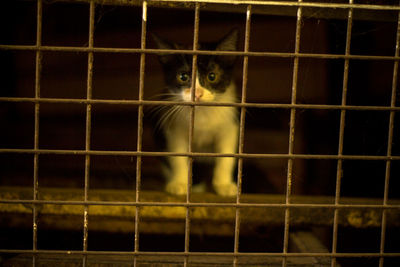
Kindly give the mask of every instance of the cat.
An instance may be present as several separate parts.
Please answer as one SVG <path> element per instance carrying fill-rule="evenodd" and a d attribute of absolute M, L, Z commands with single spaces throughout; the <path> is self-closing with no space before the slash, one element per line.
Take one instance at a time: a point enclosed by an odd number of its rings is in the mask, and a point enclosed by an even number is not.
<path fill-rule="evenodd" d="M 237 149 L 239 128 L 236 107 L 194 106 L 195 113 L 192 146 L 192 151 L 211 152 L 206 150 L 211 148 L 214 153 L 235 153 Z M 197 55 L 197 68 L 194 99 L 195 102 L 236 102 L 236 89 L 233 79 L 233 71 L 236 57 L 228 55 L 219 56 L 209 55 Z M 163 69 L 168 99 L 174 101 L 191 101 L 192 55 L 174 54 L 159 54 L 158 57 Z M 190 113 L 191 107 L 177 105 L 165 108 L 162 112 L 159 124 L 165 137 L 167 151 L 180 153 L 188 151 Z M 212 187 L 217 194 L 224 196 L 233 196 L 237 194 L 237 186 L 234 179 L 236 161 L 235 157 L 215 157 L 213 170 Z M 168 167 L 166 172 L 167 180 L 165 190 L 169 193 L 177 195 L 187 195 L 188 171 L 188 157 L 167 157 Z M 237 51 L 238 35 L 238 29 L 233 29 L 217 43 L 199 43 L 199 49 L 221 51 Z M 186 49 L 183 45 L 173 43 L 153 34 L 153 38 L 159 49 Z"/>

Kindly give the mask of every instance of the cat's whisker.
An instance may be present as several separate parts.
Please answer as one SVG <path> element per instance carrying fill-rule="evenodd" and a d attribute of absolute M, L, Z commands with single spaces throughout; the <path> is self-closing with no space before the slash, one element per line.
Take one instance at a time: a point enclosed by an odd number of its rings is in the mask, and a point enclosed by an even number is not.
<path fill-rule="evenodd" d="M 170 115 L 171 112 L 173 112 L 173 109 L 171 108 L 169 108 L 166 112 L 162 114 L 162 115 L 158 121 L 156 127 L 159 128 L 163 128 L 163 126 L 165 122 Z"/>
<path fill-rule="evenodd" d="M 187 107 L 185 106 L 176 106 L 174 113 L 172 114 L 170 119 L 169 122 L 171 124 L 175 123 L 177 118 L 180 118 L 185 117 L 186 114 L 181 114 L 187 112 Z"/>
<path fill-rule="evenodd" d="M 173 93 L 169 92 L 167 93 L 162 93 L 151 96 L 149 99 L 153 100 L 154 99 L 160 99 L 162 97 L 166 97 L 166 96 L 170 97 L 174 97 L 179 96 L 179 93 Z"/>
<path fill-rule="evenodd" d="M 175 115 L 181 106 L 172 106 L 167 111 L 160 119 L 158 123 L 158 127 L 163 128 L 168 125 L 165 124 L 167 123 L 171 123 L 172 119 L 176 116 Z"/>
<path fill-rule="evenodd" d="M 160 106 L 155 106 L 150 109 L 149 112 L 152 115 L 158 115 L 161 111 L 165 111 L 167 109 L 171 107 L 164 105 Z"/>
<path fill-rule="evenodd" d="M 174 123 L 178 117 L 182 117 L 183 110 L 184 111 L 188 108 L 184 106 L 177 106 L 177 110 L 174 115 L 174 116 L 171 121 L 171 123 Z"/>
<path fill-rule="evenodd" d="M 167 109 L 171 107 L 165 106 L 156 106 L 158 107 L 154 107 L 148 111 L 148 114 L 152 119 L 157 120 L 160 115 L 158 114 L 162 114 Z"/>
<path fill-rule="evenodd" d="M 168 105 L 157 105 L 150 108 L 149 109 L 149 114 L 154 117 L 160 113 L 160 112 L 170 108 L 172 107 Z M 172 95 L 169 97 L 162 100 L 164 101 L 179 101 L 178 97 L 177 99 L 177 94 L 169 94 L 170 95 Z M 168 95 L 168 94 L 164 94 L 167 95 Z"/>

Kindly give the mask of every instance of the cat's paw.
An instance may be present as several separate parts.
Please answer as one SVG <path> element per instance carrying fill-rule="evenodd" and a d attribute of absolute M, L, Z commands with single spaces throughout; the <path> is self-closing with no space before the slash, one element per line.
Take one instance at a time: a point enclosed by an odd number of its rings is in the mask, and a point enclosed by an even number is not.
<path fill-rule="evenodd" d="M 186 195 L 187 193 L 187 185 L 188 184 L 177 181 L 172 181 L 168 183 L 167 184 L 165 189 L 168 193 L 172 194 L 177 195 Z"/>
<path fill-rule="evenodd" d="M 215 191 L 218 195 L 225 196 L 236 196 L 237 194 L 237 186 L 236 184 L 232 182 L 227 182 L 229 183 L 213 183 L 213 186 Z"/>

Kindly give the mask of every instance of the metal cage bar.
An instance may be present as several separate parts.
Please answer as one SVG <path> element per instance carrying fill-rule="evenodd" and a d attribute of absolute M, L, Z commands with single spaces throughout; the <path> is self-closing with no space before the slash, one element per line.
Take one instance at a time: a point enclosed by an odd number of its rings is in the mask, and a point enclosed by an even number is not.
<path fill-rule="evenodd" d="M 142 8 L 141 41 L 141 48 L 144 49 L 146 48 L 147 8 L 147 1 L 143 1 Z M 140 59 L 139 90 L 139 94 L 138 98 L 141 102 L 143 100 L 144 88 L 145 62 L 146 54 L 142 53 Z M 143 120 L 143 105 L 138 105 L 138 122 L 137 145 L 137 151 L 142 151 Z M 141 175 L 142 157 L 137 155 L 136 176 L 136 186 L 135 190 L 136 196 L 136 202 L 140 202 L 141 179 Z M 140 234 L 139 230 L 140 216 L 140 207 L 136 207 L 135 212 L 135 222 L 134 245 L 134 251 L 137 252 L 139 251 L 139 238 Z M 134 259 L 134 266 L 138 265 L 136 256 Z"/>
<path fill-rule="evenodd" d="M 134 151 L 92 150 L 88 151 L 82 150 L 70 150 L 40 149 L 0 149 L 0 153 L 36 154 L 48 154 L 71 155 L 100 155 L 137 156 L 175 156 L 198 157 L 223 157 L 246 158 L 261 158 L 288 159 L 314 159 L 333 160 L 337 159 L 350 160 L 367 160 L 371 161 L 392 160 L 400 160 L 400 156 L 381 156 L 359 155 L 337 155 L 315 154 L 266 154 L 244 153 L 221 153 L 185 152 L 160 152 Z"/>
<path fill-rule="evenodd" d="M 198 43 L 200 14 L 200 6 L 197 2 L 195 6 L 194 19 L 193 42 L 193 51 L 197 51 L 198 47 Z M 194 131 L 195 109 L 195 105 L 191 106 L 190 107 L 189 123 L 188 142 L 188 146 L 187 150 L 190 155 L 192 153 L 193 137 Z M 197 70 L 197 55 L 193 53 L 192 60 L 192 66 L 191 81 L 190 96 L 191 102 L 194 103 L 195 97 L 195 89 Z M 187 207 L 185 217 L 185 231 L 184 252 L 189 252 L 190 248 L 190 217 L 191 211 L 190 207 Z M 192 177 L 193 157 L 189 156 L 187 159 L 188 167 L 188 175 L 186 199 L 186 202 L 188 205 L 191 201 Z M 184 261 L 184 267 L 188 266 L 189 262 L 189 258 L 185 256 Z"/>
<path fill-rule="evenodd" d="M 338 159 L 337 166 L 335 198 L 335 204 L 339 204 L 340 200 L 340 196 L 341 182 L 343 174 L 343 169 L 342 167 L 343 163 L 343 159 Z M 346 58 L 344 64 L 343 84 L 342 89 L 342 96 L 341 105 L 346 107 L 347 92 L 348 86 L 349 64 L 349 59 Z M 340 117 L 339 139 L 338 150 L 338 156 L 343 155 L 344 133 L 345 124 L 346 110 L 341 110 Z M 345 55 L 349 55 L 350 53 L 351 38 L 353 15 L 353 9 L 349 9 L 348 14 L 346 40 Z M 335 208 L 334 215 L 333 229 L 332 248 L 332 253 L 336 253 L 337 245 L 338 228 L 338 224 L 339 210 Z M 331 265 L 332 267 L 336 267 L 336 258 L 332 256 Z M 353 0 L 349 0 L 349 4 L 353 4 Z"/>
<path fill-rule="evenodd" d="M 186 3 L 188 7 L 193 7 L 195 3 L 206 4 L 212 3 L 213 4 L 224 4 L 237 5 L 247 7 L 248 5 L 259 6 L 271 6 L 294 7 L 315 7 L 319 8 L 340 9 L 347 9 L 351 8 L 355 9 L 374 10 L 378 10 L 399 11 L 400 7 L 399 6 L 384 4 L 380 5 L 376 4 L 362 4 L 356 3 L 352 4 L 340 3 L 310 2 L 287 1 L 273 0 L 267 1 L 269 0 L 155 0 L 148 3 L 154 5 L 161 3 L 172 6 L 175 4 Z M 96 4 L 115 5 L 124 5 L 129 6 L 140 5 L 142 2 L 142 0 L 94 0 Z M 60 0 L 65 2 L 84 3 L 90 2 L 92 0 Z"/>
<path fill-rule="evenodd" d="M 289 135 L 289 140 L 288 155 L 292 155 L 294 150 L 295 129 L 296 113 L 296 109 L 295 107 L 290 110 Z M 294 57 L 293 62 L 292 88 L 291 105 L 296 103 L 299 62 L 299 57 Z M 286 197 L 285 201 L 288 205 L 290 202 L 292 187 L 293 163 L 293 159 L 289 157 L 287 168 L 286 193 Z M 302 16 L 302 7 L 298 7 L 297 12 L 296 28 L 295 37 L 295 49 L 294 53 L 299 55 L 300 47 L 301 30 Z M 287 207 L 285 210 L 284 237 L 283 238 L 283 252 L 285 255 L 288 251 L 289 235 L 290 213 L 290 209 Z M 287 267 L 287 259 L 285 256 L 282 260 L 282 267 Z M 298 0 L 299 4 L 303 0 Z"/>
<path fill-rule="evenodd" d="M 294 57 L 303 58 L 338 59 L 376 60 L 398 61 L 400 57 L 371 55 L 349 55 L 333 54 L 311 53 L 301 53 L 271 52 L 255 52 L 251 51 L 247 52 L 241 51 L 222 51 L 200 50 L 195 51 L 193 50 L 186 50 L 178 49 L 174 50 L 164 49 L 154 49 L 148 48 L 144 49 L 138 48 L 117 48 L 95 47 L 91 48 L 85 47 L 63 46 L 42 46 L 38 47 L 34 45 L 0 45 L 0 49 L 5 50 L 21 50 L 34 51 L 39 50 L 43 51 L 64 52 L 79 52 L 86 53 L 91 51 L 97 53 L 128 53 L 139 54 L 143 53 L 148 54 L 168 54 L 213 55 L 249 56 L 254 57 L 271 57 L 294 58 Z"/>
<path fill-rule="evenodd" d="M 227 257 L 225 256 L 234 257 L 249 258 L 257 256 L 274 257 L 299 257 L 303 258 L 316 257 L 326 257 L 349 258 L 359 257 L 360 258 L 376 258 L 383 257 L 392 258 L 399 257 L 400 253 L 374 253 L 370 252 L 366 253 L 340 253 L 322 252 L 318 253 L 312 252 L 307 253 L 299 252 L 290 252 L 286 253 L 280 252 L 267 252 L 269 253 L 261 252 L 240 252 L 236 253 L 232 252 L 153 252 L 141 251 L 137 252 L 119 251 L 91 251 L 73 250 L 69 251 L 65 250 L 42 250 L 35 252 L 31 250 L 8 250 L 0 249 L 0 253 L 21 254 L 19 253 L 30 254 L 38 253 L 52 255 L 105 255 L 128 256 L 180 256 L 184 257 L 193 256 L 204 256 Z"/>
<path fill-rule="evenodd" d="M 398 78 L 399 62 L 395 60 L 393 67 L 393 72 L 392 87 L 390 107 L 394 107 L 396 103 L 396 98 L 398 82 Z M 388 136 L 387 151 L 386 155 L 390 157 L 392 155 L 393 133 L 395 112 L 390 111 L 389 119 L 388 132 Z M 385 182 L 384 189 L 383 204 L 387 204 L 388 202 L 390 178 L 391 160 L 386 160 L 385 177 Z M 387 222 L 387 213 L 384 209 L 382 212 L 381 233 L 380 248 L 380 252 L 383 253 L 385 249 L 386 232 Z M 396 37 L 395 52 L 395 56 L 399 56 L 400 44 L 400 11 L 398 17 Z M 384 267 L 384 257 L 380 257 L 379 262 L 379 267 Z"/>
<path fill-rule="evenodd" d="M 92 93 L 93 69 L 93 65 L 94 57 L 93 52 L 89 52 L 88 55 L 87 80 L 87 95 L 86 97 L 88 100 L 92 98 Z M 86 106 L 86 126 L 85 147 L 85 151 L 89 151 L 91 146 L 91 117 L 92 104 L 88 103 Z M 95 8 L 95 4 L 92 0 L 89 7 L 89 27 L 88 46 L 93 48 L 94 38 L 94 26 Z M 85 157 L 85 167 L 84 190 L 84 201 L 88 201 L 88 192 L 89 188 L 91 159 L 90 158 L 91 155 L 87 154 Z M 88 247 L 88 234 L 89 216 L 88 214 L 89 210 L 89 206 L 85 204 L 84 209 L 83 234 L 83 251 L 87 251 Z M 87 258 L 84 254 L 83 261 L 83 266 L 87 266 Z"/>
<path fill-rule="evenodd" d="M 266 103 L 229 103 L 217 102 L 213 103 L 209 102 L 201 102 L 197 103 L 189 102 L 169 101 L 137 100 L 129 100 L 93 99 L 89 100 L 85 99 L 52 98 L 40 98 L 40 99 L 25 97 L 0 97 L 0 102 L 10 102 L 33 103 L 65 103 L 86 104 L 90 103 L 94 104 L 123 105 L 147 105 L 151 106 L 155 105 L 174 106 L 172 105 L 191 106 L 204 106 L 233 107 L 261 108 L 284 109 L 290 109 L 294 108 L 301 109 L 312 109 L 335 110 L 354 110 L 367 111 L 365 110 L 374 111 L 400 111 L 400 107 L 380 106 L 364 106 L 348 105 L 344 106 L 340 105 L 307 104 L 288 104 Z"/>
<path fill-rule="evenodd" d="M 243 153 L 244 141 L 245 118 L 246 114 L 246 108 L 241 106 L 240 113 L 239 130 L 238 153 Z M 242 87 L 241 104 L 246 102 L 247 89 L 248 71 L 248 58 L 246 55 L 243 59 Z M 246 22 L 245 35 L 244 50 L 245 52 L 249 50 L 250 40 L 251 18 L 252 12 L 252 6 L 248 5 L 246 13 Z M 237 165 L 238 172 L 237 177 L 237 191 L 236 202 L 238 205 L 241 201 L 242 183 L 243 159 L 239 157 Z M 240 208 L 236 208 L 235 221 L 234 244 L 234 252 L 237 253 L 239 252 L 240 225 Z M 233 265 L 237 266 L 238 262 L 238 258 L 234 256 Z"/>
<path fill-rule="evenodd" d="M 194 203 L 176 202 L 158 202 L 160 201 L 146 202 L 143 201 L 139 202 L 113 201 L 90 201 L 62 200 L 43 200 L 5 199 L 0 201 L 0 203 L 7 204 L 37 204 L 46 205 L 44 204 L 59 205 L 86 205 L 92 206 L 96 205 L 113 206 L 135 206 L 139 207 L 150 206 L 160 206 L 183 207 L 225 207 L 240 208 L 253 207 L 264 208 L 268 207 L 279 208 L 316 208 L 339 209 L 365 208 L 386 210 L 395 210 L 400 209 L 400 204 L 388 204 L 384 205 L 372 204 L 320 204 L 298 203 L 288 203 L 290 204 L 282 203 L 236 203 L 198 202 Z"/>
<path fill-rule="evenodd" d="M 42 55 L 41 51 L 37 50 L 36 52 L 35 73 L 35 100 L 40 98 L 41 81 L 42 61 Z M 42 31 L 42 0 L 37 0 L 37 16 L 36 21 L 37 25 L 36 32 L 36 47 L 41 47 Z M 33 175 L 33 200 L 38 200 L 38 186 L 39 158 L 39 154 L 34 152 Z M 35 120 L 34 129 L 34 149 L 39 149 L 39 137 L 40 103 L 36 102 L 35 105 L 34 116 Z M 37 228 L 38 230 L 37 206 L 33 204 L 33 241 L 32 248 L 34 252 L 37 251 Z M 34 253 L 32 259 L 32 265 L 36 267 L 36 254 Z"/>

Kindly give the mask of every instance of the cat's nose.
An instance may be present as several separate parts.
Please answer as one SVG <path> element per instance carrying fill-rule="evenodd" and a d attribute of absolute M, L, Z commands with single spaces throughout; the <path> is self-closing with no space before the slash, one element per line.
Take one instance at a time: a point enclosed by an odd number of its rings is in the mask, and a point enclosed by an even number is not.
<path fill-rule="evenodd" d="M 204 90 L 200 88 L 196 88 L 195 96 L 195 100 L 198 101 L 200 100 L 204 93 Z"/>

